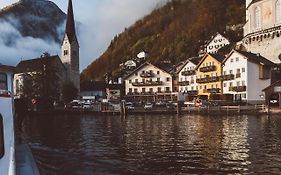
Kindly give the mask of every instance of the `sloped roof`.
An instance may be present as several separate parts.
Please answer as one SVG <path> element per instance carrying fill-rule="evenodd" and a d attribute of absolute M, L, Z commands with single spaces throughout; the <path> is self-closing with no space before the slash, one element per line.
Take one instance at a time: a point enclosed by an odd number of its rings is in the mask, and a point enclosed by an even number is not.
<path fill-rule="evenodd" d="M 257 2 L 261 1 L 263 0 L 253 0 L 248 6 L 247 8 L 246 6 L 247 9 L 253 4 Z"/>
<path fill-rule="evenodd" d="M 197 65 L 195 69 L 198 69 L 199 67 L 204 61 L 207 57 L 209 55 L 219 62 L 222 63 L 224 59 L 224 56 L 219 54 L 216 54 L 206 53 Z"/>
<path fill-rule="evenodd" d="M 16 69 L 15 68 L 14 66 L 9 66 L 0 64 L 0 72 L 1 70 L 6 71 L 12 72 Z"/>
<path fill-rule="evenodd" d="M 257 54 L 249 52 L 243 51 L 233 50 L 231 53 L 235 51 L 241 54 L 247 58 L 248 60 L 257 64 L 261 64 L 261 63 L 266 66 L 270 66 L 273 67 L 277 66 L 277 65 L 264 57 L 259 54 Z M 224 62 L 228 59 L 231 54 L 224 60 Z"/>
<path fill-rule="evenodd" d="M 212 36 L 211 36 L 210 40 L 205 44 L 208 45 L 213 41 L 216 36 L 220 35 L 225 38 L 229 41 L 229 39 L 220 33 L 218 32 L 216 32 L 216 34 Z"/>
<path fill-rule="evenodd" d="M 176 72 L 177 74 L 190 62 L 194 64 L 196 66 L 200 63 L 201 57 L 192 57 L 194 58 L 190 58 L 187 60 L 185 62 L 180 69 Z"/>
<path fill-rule="evenodd" d="M 16 73 L 35 72 L 40 70 L 43 63 L 43 58 L 45 62 L 46 60 L 48 64 L 49 63 L 53 63 L 57 60 L 56 59 L 61 63 L 61 65 L 65 68 L 58 55 L 53 55 L 55 56 L 50 56 L 39 58 L 32 59 L 28 60 L 24 60 L 17 64 L 19 65 L 16 66 L 15 73 Z"/>
<path fill-rule="evenodd" d="M 170 73 L 164 70 L 159 68 L 160 67 L 157 67 L 152 64 L 148 62 L 146 62 L 144 63 L 138 67 L 133 71 L 131 73 L 124 77 L 124 81 L 125 80 L 132 75 L 137 71 L 144 67 L 144 66 L 151 65 L 156 68 L 163 71 L 164 72 L 168 74 L 170 74 Z"/>
<path fill-rule="evenodd" d="M 67 17 L 66 26 L 65 33 L 67 36 L 71 44 L 73 42 L 71 41 L 76 41 L 78 43 L 76 35 L 75 24 L 74 16 L 73 11 L 73 9 L 72 0 L 69 0 L 68 7 Z"/>
<path fill-rule="evenodd" d="M 261 91 L 267 91 L 267 90 L 276 86 L 277 86 L 281 85 L 281 80 L 277 81 L 264 89 Z"/>

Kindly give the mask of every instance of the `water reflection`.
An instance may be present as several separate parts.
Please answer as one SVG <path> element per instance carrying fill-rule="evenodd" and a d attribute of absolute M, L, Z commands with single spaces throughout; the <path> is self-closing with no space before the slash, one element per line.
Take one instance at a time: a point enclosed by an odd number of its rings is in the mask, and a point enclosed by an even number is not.
<path fill-rule="evenodd" d="M 130 116 L 126 118 L 117 116 L 29 116 L 24 122 L 24 133 L 21 134 L 31 145 L 42 174 L 163 174 L 247 174 L 256 173 L 258 174 L 281 173 L 281 118 L 277 116 L 269 118 L 265 116 L 234 116 L 228 117 L 191 115 L 193 116 Z"/>

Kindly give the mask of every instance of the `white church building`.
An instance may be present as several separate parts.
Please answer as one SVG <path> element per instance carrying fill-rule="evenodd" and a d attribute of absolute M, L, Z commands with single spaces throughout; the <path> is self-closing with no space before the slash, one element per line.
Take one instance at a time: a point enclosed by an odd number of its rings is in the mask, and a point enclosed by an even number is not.
<path fill-rule="evenodd" d="M 244 27 L 244 34 L 243 43 L 247 50 L 247 51 L 260 54 L 264 57 L 275 63 L 280 63 L 281 53 L 281 11 L 281 0 L 246 0 L 246 23 Z"/>

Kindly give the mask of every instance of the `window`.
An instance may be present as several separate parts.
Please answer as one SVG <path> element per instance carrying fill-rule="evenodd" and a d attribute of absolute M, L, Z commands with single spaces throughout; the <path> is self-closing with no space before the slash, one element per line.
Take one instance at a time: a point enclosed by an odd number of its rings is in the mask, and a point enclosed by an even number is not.
<path fill-rule="evenodd" d="M 242 86 L 245 86 L 246 85 L 244 80 L 243 82 L 242 80 Z"/>
<path fill-rule="evenodd" d="M 233 63 L 234 59 L 233 61 L 233 57 L 231 60 L 231 63 Z"/>
<path fill-rule="evenodd" d="M 245 71 L 245 68 L 242 68 L 242 73 L 246 72 Z"/>
<path fill-rule="evenodd" d="M 64 56 L 67 55 L 68 55 L 68 50 L 64 50 Z"/>
<path fill-rule="evenodd" d="M 157 78 L 157 82 L 160 82 L 161 81 L 160 78 Z"/>
<path fill-rule="evenodd" d="M 145 79 L 142 79 L 142 82 L 145 83 Z"/>
<path fill-rule="evenodd" d="M 240 86 L 240 81 L 238 81 L 236 82 L 237 86 Z"/>
<path fill-rule="evenodd" d="M 233 83 L 231 81 L 229 84 L 229 87 L 233 87 Z"/>
<path fill-rule="evenodd" d="M 153 93 L 153 88 L 151 88 L 150 87 L 149 92 Z"/>
<path fill-rule="evenodd" d="M 224 83 L 224 87 L 227 87 L 227 83 Z"/>
<path fill-rule="evenodd" d="M 3 90 L 8 90 L 7 79 L 7 75 L 4 73 L 0 73 L 0 89 Z"/>
<path fill-rule="evenodd" d="M 246 99 L 247 96 L 246 93 L 243 93 L 242 96 L 243 99 Z"/>
<path fill-rule="evenodd" d="M 145 93 L 145 88 L 142 88 L 142 92 Z"/>
<path fill-rule="evenodd" d="M 240 74 L 240 69 L 237 69 L 237 74 Z"/>
<path fill-rule="evenodd" d="M 254 20 L 255 28 L 257 29 L 261 28 L 261 11 L 260 7 L 256 7 L 254 11 Z"/>
<path fill-rule="evenodd" d="M 1 114 L 0 115 L 0 160 L 4 155 L 4 133 L 3 122 L 3 118 Z"/>
<path fill-rule="evenodd" d="M 239 60 L 239 57 L 236 57 L 236 62 L 240 61 Z"/>
<path fill-rule="evenodd" d="M 232 74 L 233 74 L 233 70 L 229 70 L 229 73 Z"/>
<path fill-rule="evenodd" d="M 136 71 L 135 76 L 138 76 L 138 72 L 137 73 Z"/>
<path fill-rule="evenodd" d="M 129 88 L 129 93 L 132 93 L 132 88 Z"/>
<path fill-rule="evenodd" d="M 228 73 L 225 71 L 224 70 L 223 75 L 226 75 Z"/>
<path fill-rule="evenodd" d="M 169 82 L 170 80 L 169 76 L 168 78 L 167 76 L 166 81 Z"/>
<path fill-rule="evenodd" d="M 158 92 L 161 92 L 161 87 L 158 87 Z"/>
<path fill-rule="evenodd" d="M 160 73 L 160 71 L 157 71 L 157 75 L 161 74 Z"/>
<path fill-rule="evenodd" d="M 136 87 L 134 90 L 135 94 L 136 93 L 138 92 Z"/>
<path fill-rule="evenodd" d="M 275 7 L 276 15 L 276 23 L 281 23 L 281 1 L 279 0 L 277 0 L 276 3 Z"/>
<path fill-rule="evenodd" d="M 135 79 L 136 84 L 138 81 L 138 79 Z"/>
<path fill-rule="evenodd" d="M 165 89 L 167 93 L 168 92 L 170 91 L 170 87 L 166 87 Z"/>
<path fill-rule="evenodd" d="M 130 85 L 132 82 L 132 80 L 129 80 Z"/>

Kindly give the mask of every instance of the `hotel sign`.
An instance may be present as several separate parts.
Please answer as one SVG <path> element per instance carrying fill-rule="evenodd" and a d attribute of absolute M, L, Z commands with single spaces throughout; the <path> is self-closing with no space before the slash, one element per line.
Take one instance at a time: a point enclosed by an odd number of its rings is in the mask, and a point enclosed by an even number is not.
<path fill-rule="evenodd" d="M 281 86 L 278 86 L 274 87 L 274 92 L 277 93 L 281 93 Z"/>

